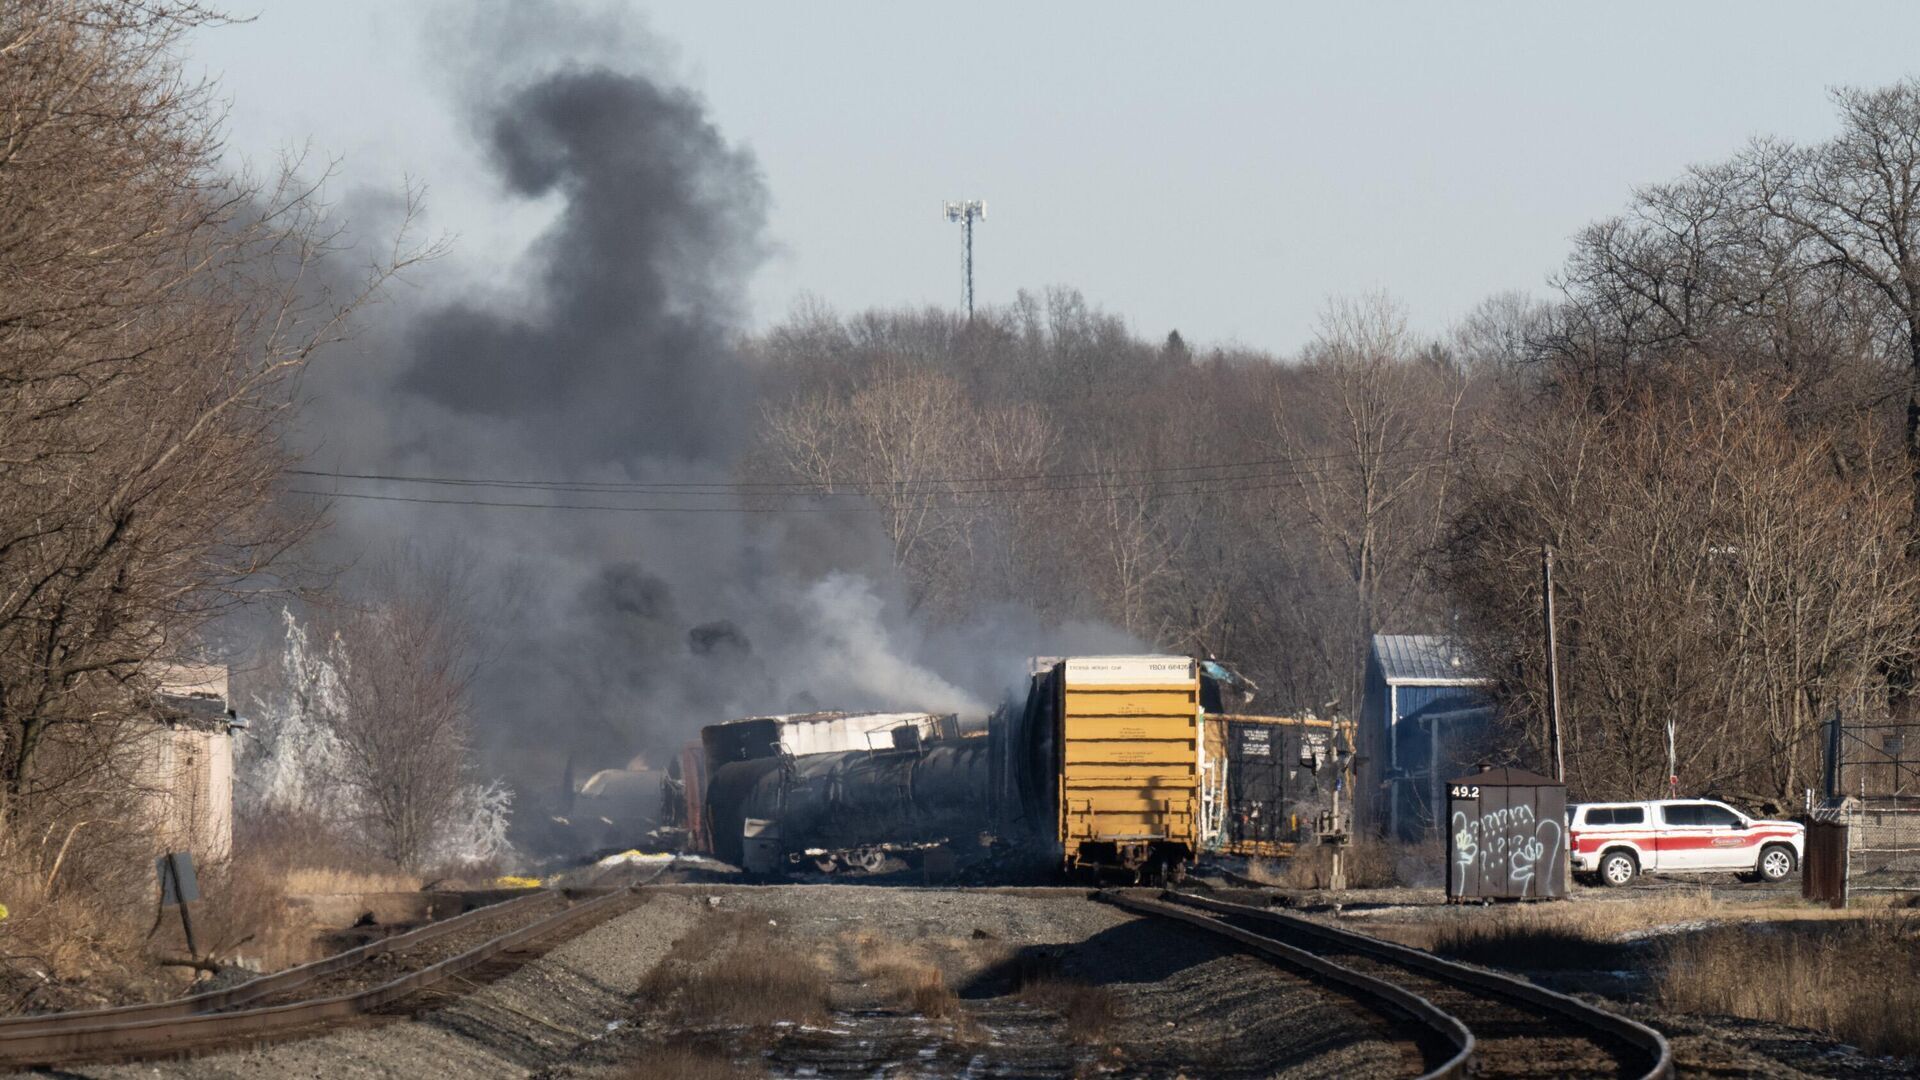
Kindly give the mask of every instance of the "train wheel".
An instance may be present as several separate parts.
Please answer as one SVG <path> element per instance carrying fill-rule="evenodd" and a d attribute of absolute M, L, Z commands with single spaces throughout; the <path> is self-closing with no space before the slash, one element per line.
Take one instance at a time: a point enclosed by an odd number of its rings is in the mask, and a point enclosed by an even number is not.
<path fill-rule="evenodd" d="M 834 872 L 838 864 L 835 858 L 829 855 L 815 858 L 814 863 L 819 872 L 829 874 Z"/>

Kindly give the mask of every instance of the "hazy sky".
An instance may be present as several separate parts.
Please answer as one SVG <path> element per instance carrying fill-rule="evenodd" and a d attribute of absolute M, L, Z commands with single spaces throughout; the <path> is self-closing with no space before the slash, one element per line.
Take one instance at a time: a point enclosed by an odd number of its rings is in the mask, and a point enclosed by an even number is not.
<path fill-rule="evenodd" d="M 803 292 L 841 309 L 959 302 L 959 230 L 939 213 L 945 198 L 985 198 L 990 216 L 977 230 L 976 275 L 981 302 L 1009 301 L 1018 288 L 1070 283 L 1150 337 L 1177 327 L 1191 340 L 1291 351 L 1306 339 L 1327 295 L 1382 289 L 1403 299 L 1420 327 L 1438 331 L 1485 295 L 1513 287 L 1541 292 L 1579 226 L 1621 208 L 1632 185 L 1668 178 L 1690 162 L 1721 157 L 1757 133 L 1817 139 L 1833 127 L 1827 86 L 1883 83 L 1920 72 L 1920 5 L 1744 3 L 1472 4 L 738 3 L 625 4 L 659 44 L 629 50 L 637 65 L 668 73 L 704 96 L 724 133 L 756 154 L 773 198 L 771 233 L 778 249 L 753 286 L 756 323 L 780 319 Z M 433 227 L 457 234 L 463 266 L 501 266 L 531 234 L 544 208 L 509 204 L 479 169 L 450 73 L 466 63 L 446 5 L 382 0 L 253 0 L 256 22 L 198 33 L 190 60 L 223 80 L 233 152 L 259 162 L 308 140 L 318 153 L 340 157 L 341 187 L 398 188 L 406 175 L 429 184 Z"/>

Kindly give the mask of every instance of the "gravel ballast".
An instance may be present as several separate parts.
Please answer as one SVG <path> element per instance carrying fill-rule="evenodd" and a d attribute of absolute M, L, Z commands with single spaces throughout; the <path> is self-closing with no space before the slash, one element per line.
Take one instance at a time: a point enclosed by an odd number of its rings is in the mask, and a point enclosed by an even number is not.
<path fill-rule="evenodd" d="M 747 1075 L 986 1076 L 1396 1076 L 1420 1072 L 1420 1053 L 1397 1024 L 1342 994 L 1199 932 L 1092 901 L 1084 889 L 936 889 L 834 885 L 649 887 L 641 904 L 487 983 L 456 987 L 458 995 L 418 1002 L 416 1016 L 358 1023 L 316 1036 L 178 1061 L 71 1067 L 63 1075 L 90 1077 L 523 1077 L 604 1078 L 659 1075 L 646 1067 L 665 1048 L 705 1039 Z M 677 940 L 748 924 L 813 958 L 826 975 L 830 1001 L 824 1023 L 714 1028 L 639 990 Z M 951 991 L 947 1006 L 928 1016 L 882 994 L 869 963 L 876 950 L 936 958 Z M 1091 1035 L 1068 1020 L 1069 1007 L 1024 993 L 1036 971 L 1071 987 L 1095 987 L 1109 1016 Z"/>

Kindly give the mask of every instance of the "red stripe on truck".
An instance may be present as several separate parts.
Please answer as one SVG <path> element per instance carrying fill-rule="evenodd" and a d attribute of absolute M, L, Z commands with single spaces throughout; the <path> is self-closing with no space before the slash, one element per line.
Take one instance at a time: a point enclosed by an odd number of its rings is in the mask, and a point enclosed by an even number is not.
<path fill-rule="evenodd" d="M 1725 848 L 1749 847 L 1769 839 L 1790 839 L 1799 834 L 1794 830 L 1773 829 L 1739 836 L 1688 833 L 1660 834 L 1638 833 L 1614 833 L 1598 834 L 1575 831 L 1570 834 L 1571 850 L 1581 854 L 1596 853 L 1608 844 L 1623 842 L 1646 848 L 1657 846 L 1659 850 L 1691 850 L 1716 847 Z M 1737 839 L 1738 843 L 1726 844 L 1727 839 Z"/>

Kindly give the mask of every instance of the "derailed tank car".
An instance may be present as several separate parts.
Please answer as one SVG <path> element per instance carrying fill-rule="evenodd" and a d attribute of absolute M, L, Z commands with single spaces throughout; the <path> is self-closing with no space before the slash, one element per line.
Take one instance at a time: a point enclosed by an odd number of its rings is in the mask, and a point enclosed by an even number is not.
<path fill-rule="evenodd" d="M 978 835 L 988 827 L 989 740 L 978 737 L 924 743 L 908 738 L 898 748 L 759 758 L 723 764 L 711 773 L 708 797 L 716 856 L 750 871 L 767 872 L 796 864 L 828 871 L 843 868 L 874 871 L 887 857 Z"/>
<path fill-rule="evenodd" d="M 747 717 L 702 728 L 701 739 L 681 752 L 676 773 L 662 790 L 670 819 L 684 824 L 687 847 L 741 865 L 747 862 L 788 862 L 813 850 L 812 861 L 834 865 L 872 867 L 876 854 L 899 844 L 898 836 L 911 818 L 902 807 L 870 820 L 864 831 L 853 827 L 853 805 L 872 806 L 882 789 L 863 794 L 865 787 L 912 777 L 907 758 L 915 751 L 958 738 L 957 717 L 923 712 L 827 712 Z M 855 789 L 849 799 L 808 797 L 802 788 L 824 786 Z M 844 851 L 829 847 L 829 835 L 850 838 Z M 856 758 L 888 757 L 886 764 L 854 764 Z"/>
<path fill-rule="evenodd" d="M 681 762 L 685 782 L 668 792 L 701 801 L 680 815 L 718 857 L 756 871 L 786 868 L 871 869 L 893 854 L 949 843 L 977 850 L 982 836 L 1033 860 L 1071 871 L 1116 872 L 1134 877 L 1173 878 L 1225 833 L 1219 814 L 1238 808 L 1233 839 L 1271 854 L 1303 830 L 1308 804 L 1317 807 L 1337 770 L 1325 734 L 1306 721 L 1279 734 L 1275 749 L 1286 763 L 1308 759 L 1306 781 L 1291 763 L 1262 787 L 1254 765 L 1236 777 L 1223 742 L 1209 754 L 1202 731 L 1261 718 L 1225 717 L 1227 690 L 1252 688 L 1220 665 L 1179 656 L 1067 657 L 1035 662 L 1025 697 L 991 716 L 986 734 L 955 737 L 954 726 L 923 714 L 834 714 L 757 718 L 703 729 L 700 769 Z M 797 752 L 821 740 L 799 734 L 798 723 L 843 741 L 828 753 Z"/>

